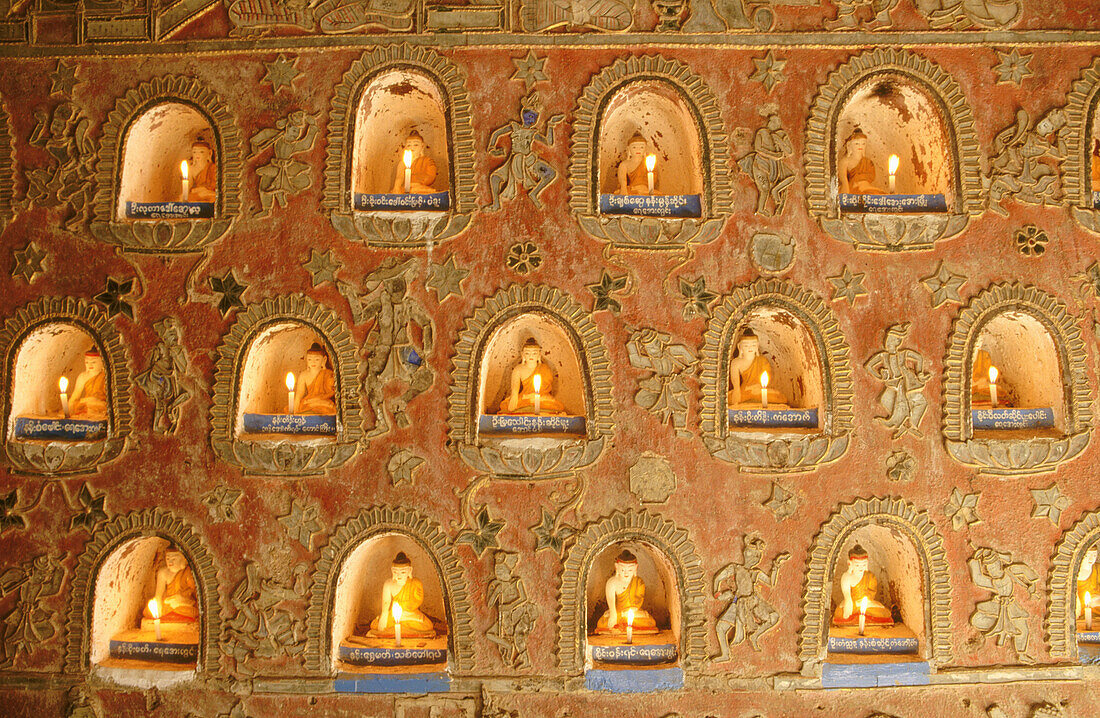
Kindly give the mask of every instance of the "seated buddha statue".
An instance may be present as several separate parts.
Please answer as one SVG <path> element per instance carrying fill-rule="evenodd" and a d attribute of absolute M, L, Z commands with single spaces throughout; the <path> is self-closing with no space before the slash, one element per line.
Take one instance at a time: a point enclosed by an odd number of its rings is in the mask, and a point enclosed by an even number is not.
<path fill-rule="evenodd" d="M 566 413 L 565 406 L 552 394 L 552 386 L 554 375 L 550 367 L 541 361 L 541 347 L 535 339 L 529 338 L 521 349 L 521 360 L 513 369 L 510 376 L 508 396 L 499 403 L 499 414 L 528 415 L 561 415 Z M 535 410 L 536 396 L 539 406 L 538 411 Z"/>
<path fill-rule="evenodd" d="M 618 182 L 616 194 L 621 195 L 644 195 L 657 194 L 649 190 L 648 175 L 648 170 L 646 162 L 648 143 L 641 134 L 636 132 L 629 140 L 622 160 L 617 167 L 617 178 Z M 654 168 L 654 187 L 658 186 L 656 181 L 657 175 L 656 168 Z"/>
<path fill-rule="evenodd" d="M 156 589 L 153 597 L 160 607 L 160 618 L 162 622 L 190 623 L 196 621 L 199 614 L 197 602 L 196 584 L 191 570 L 183 553 L 173 547 L 169 547 L 165 552 L 164 563 L 156 572 Z M 147 619 L 154 618 L 147 604 L 142 615 Z"/>
<path fill-rule="evenodd" d="M 728 406 L 735 407 L 762 403 L 762 375 L 766 371 L 769 376 L 768 397 L 770 406 L 787 404 L 787 398 L 774 385 L 775 373 L 771 364 L 760 352 L 759 339 L 751 329 L 746 329 L 739 338 L 734 355 L 730 362 L 730 381 L 731 387 L 728 392 Z"/>
<path fill-rule="evenodd" d="M 188 171 L 190 182 L 190 187 L 187 202 L 212 202 L 216 201 L 217 183 L 217 168 L 214 162 L 214 154 L 212 146 L 202 139 L 198 139 L 191 145 L 191 153 L 188 162 Z"/>
<path fill-rule="evenodd" d="M 369 635 L 381 638 L 395 638 L 393 608 L 394 603 L 401 607 L 400 620 L 402 636 L 410 638 L 433 638 L 436 634 L 432 619 L 419 610 L 424 598 L 424 590 L 422 582 L 412 576 L 412 563 L 404 552 L 398 552 L 391 565 L 391 578 L 383 583 L 380 615 L 371 622 Z"/>
<path fill-rule="evenodd" d="M 863 195 L 871 194 L 876 195 L 887 194 L 875 184 L 876 172 L 874 163 L 865 155 L 867 140 L 867 135 L 857 126 L 846 140 L 843 153 L 838 165 L 838 176 L 841 193 Z"/>
<path fill-rule="evenodd" d="M 84 354 L 84 369 L 77 377 L 69 400 L 72 418 L 96 421 L 105 419 L 107 415 L 107 397 L 105 364 L 99 351 L 94 347 Z"/>
<path fill-rule="evenodd" d="M 659 632 L 655 620 L 643 607 L 645 594 L 645 584 L 637 574 L 638 564 L 636 556 L 625 549 L 616 557 L 614 573 L 605 583 L 605 595 L 609 609 L 598 619 L 595 634 L 625 634 L 627 626 L 627 611 L 634 610 L 631 624 L 634 634 L 654 634 Z"/>
<path fill-rule="evenodd" d="M 323 347 L 315 341 L 306 352 L 306 368 L 297 378 L 297 386 L 302 387 L 301 398 L 296 400 L 295 413 L 304 414 L 332 415 L 336 413 L 334 372 L 328 366 L 328 356 Z"/>
<path fill-rule="evenodd" d="M 891 611 L 876 599 L 878 591 L 878 581 L 869 569 L 869 555 L 858 543 L 849 551 L 847 569 L 841 578 L 841 588 L 844 598 L 841 604 L 837 606 L 833 618 L 833 626 L 853 626 L 859 623 L 861 601 L 866 597 L 867 603 L 865 615 L 866 624 L 888 627 L 894 624 Z"/>
<path fill-rule="evenodd" d="M 992 362 L 989 352 L 981 348 L 980 341 L 974 359 L 971 381 L 971 400 L 972 406 L 991 406 L 992 401 L 989 372 Z M 1002 372 L 996 379 L 998 407 L 1011 407 L 1016 406 L 1015 392 L 1011 384 L 1006 381 Z"/>
<path fill-rule="evenodd" d="M 1086 550 L 1077 577 L 1077 592 L 1076 615 L 1079 619 L 1084 616 L 1085 604 L 1085 592 L 1089 593 L 1094 617 L 1100 616 L 1100 565 L 1097 561 L 1099 548 L 1095 545 Z"/>
<path fill-rule="evenodd" d="M 422 136 L 414 129 L 407 137 L 401 148 L 392 189 L 393 194 L 428 194 L 438 191 L 433 187 L 437 177 L 437 168 L 435 162 L 425 153 L 426 144 Z M 405 184 L 405 176 L 406 172 L 405 155 L 406 150 L 410 153 L 411 167 L 411 174 L 410 189 L 406 193 Z"/>

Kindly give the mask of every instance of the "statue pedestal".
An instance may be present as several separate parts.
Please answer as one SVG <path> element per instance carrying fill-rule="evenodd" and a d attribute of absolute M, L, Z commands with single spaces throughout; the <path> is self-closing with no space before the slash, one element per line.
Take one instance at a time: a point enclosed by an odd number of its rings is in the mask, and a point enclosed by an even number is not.
<path fill-rule="evenodd" d="M 1083 619 L 1078 619 L 1076 625 L 1076 638 L 1079 663 L 1086 665 L 1100 665 L 1100 618 L 1093 616 L 1093 630 L 1085 630 Z"/>
<path fill-rule="evenodd" d="M 586 688 L 590 690 L 620 693 L 636 693 L 675 690 L 683 687 L 683 671 L 677 663 L 678 647 L 676 639 L 671 631 L 664 630 L 654 634 L 634 635 L 632 644 L 626 645 L 624 635 L 613 634 L 593 635 L 587 638 L 586 656 L 591 667 L 586 670 L 585 677 Z"/>
<path fill-rule="evenodd" d="M 485 436 L 528 436 L 532 435 L 547 436 L 586 436 L 586 416 L 514 415 L 497 414 L 495 415 L 479 415 L 478 433 Z"/>
<path fill-rule="evenodd" d="M 14 437 L 18 439 L 35 440 L 88 441 L 99 440 L 105 438 L 107 433 L 107 420 L 93 420 L 54 418 L 27 416 L 20 416 L 15 418 L 14 427 Z"/>
<path fill-rule="evenodd" d="M 244 413 L 243 418 L 244 434 L 316 435 L 332 436 L 337 433 L 336 415 L 288 414 L 272 414 Z"/>
<path fill-rule="evenodd" d="M 450 679 L 447 673 L 447 636 L 443 634 L 430 639 L 403 638 L 401 648 L 396 647 L 394 639 L 378 638 L 361 635 L 353 635 L 342 641 L 339 647 L 339 671 L 335 683 L 336 692 L 361 693 L 424 693 L 449 691 Z"/>
<path fill-rule="evenodd" d="M 625 644 L 625 635 L 615 634 L 592 635 L 587 638 L 589 657 L 594 664 L 645 665 L 670 664 L 678 659 L 678 649 L 675 637 L 671 631 L 666 630 L 653 634 L 634 634 L 632 644 Z"/>
<path fill-rule="evenodd" d="M 923 213 L 940 213 L 948 211 L 944 194 L 884 195 L 869 195 L 842 193 L 838 195 L 838 203 L 841 212 L 888 214 Z"/>
<path fill-rule="evenodd" d="M 831 654 L 823 665 L 821 679 L 823 688 L 843 688 L 882 687 L 908 685 L 928 685 L 930 681 L 930 668 L 927 662 L 915 655 L 897 655 L 885 660 L 877 655 L 845 654 Z"/>
<path fill-rule="evenodd" d="M 1051 408 L 1021 408 L 1006 407 L 1002 408 L 982 408 L 972 409 L 972 425 L 975 430 L 1030 429 L 1039 428 L 1050 428 L 1054 426 L 1054 416 Z"/>
<path fill-rule="evenodd" d="M 793 428 L 803 428 L 818 429 L 819 423 L 818 408 L 794 409 L 786 407 L 765 409 L 757 407 L 742 406 L 728 409 L 728 422 L 731 427 Z"/>
<path fill-rule="evenodd" d="M 353 198 L 353 210 L 358 211 L 432 211 L 441 212 L 449 209 L 449 191 L 421 194 L 376 194 L 354 193 Z"/>
<path fill-rule="evenodd" d="M 627 195 L 601 194 L 599 200 L 599 213 L 606 215 L 625 215 L 651 217 L 686 218 L 701 218 L 701 196 L 696 194 L 684 195 Z"/>
<path fill-rule="evenodd" d="M 867 626 L 863 636 L 859 636 L 858 627 L 853 626 L 839 627 L 834 626 L 829 629 L 828 650 L 829 654 L 861 654 L 865 655 L 884 654 L 890 655 L 903 654 L 917 654 L 919 646 L 917 638 L 913 631 L 903 624 L 896 624 L 890 627 Z"/>
<path fill-rule="evenodd" d="M 162 626 L 162 640 L 156 641 L 154 630 L 141 628 L 125 630 L 112 637 L 109 644 L 110 661 L 106 665 L 115 667 L 152 668 L 163 668 L 169 670 L 186 670 L 194 667 L 198 659 L 200 637 L 197 623 L 185 624 L 164 622 Z"/>
<path fill-rule="evenodd" d="M 132 202 L 126 201 L 125 206 L 125 215 L 127 219 L 148 220 L 173 219 L 210 219 L 214 217 L 214 202 Z"/>

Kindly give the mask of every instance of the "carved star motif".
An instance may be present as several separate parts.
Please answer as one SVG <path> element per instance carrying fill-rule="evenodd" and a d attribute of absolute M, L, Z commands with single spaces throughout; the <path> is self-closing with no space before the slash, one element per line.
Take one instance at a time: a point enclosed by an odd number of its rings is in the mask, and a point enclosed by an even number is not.
<path fill-rule="evenodd" d="M 284 87 L 293 91 L 293 85 L 300 75 L 297 65 L 297 58 L 291 60 L 281 53 L 276 59 L 269 63 L 265 63 L 266 71 L 261 81 L 271 84 L 273 93 Z"/>
<path fill-rule="evenodd" d="M 394 486 L 413 483 L 414 475 L 426 460 L 409 448 L 401 448 L 391 447 L 391 455 L 386 468 Z"/>
<path fill-rule="evenodd" d="M 621 311 L 621 303 L 613 295 L 626 287 L 627 281 L 627 276 L 613 277 L 605 269 L 601 275 L 600 281 L 594 284 L 586 285 L 594 297 L 594 303 L 593 312 L 607 310 L 616 315 Z"/>
<path fill-rule="evenodd" d="M 948 503 L 944 509 L 946 515 L 951 519 L 954 530 L 960 530 L 964 528 L 982 522 L 975 509 L 980 496 L 980 492 L 964 494 L 956 487 L 953 491 Z"/>
<path fill-rule="evenodd" d="M 77 71 L 76 67 L 67 65 L 59 60 L 55 69 L 50 75 L 51 83 L 51 94 L 59 94 L 70 97 L 77 81 L 76 75 Z"/>
<path fill-rule="evenodd" d="M 771 511 L 778 521 L 781 521 L 792 516 L 796 511 L 798 507 L 798 500 L 796 496 L 776 482 L 772 482 L 770 497 L 762 504 L 770 511 Z"/>
<path fill-rule="evenodd" d="M 548 77 L 545 71 L 546 57 L 536 57 L 532 49 L 524 58 L 511 58 L 516 70 L 510 79 L 522 81 L 525 86 L 525 91 L 529 92 L 535 84 L 539 82 L 548 81 Z"/>
<path fill-rule="evenodd" d="M 48 253 L 32 241 L 24 248 L 13 252 L 14 258 L 12 274 L 13 278 L 23 278 L 28 284 L 33 283 L 38 276 L 44 272 Z"/>
<path fill-rule="evenodd" d="M 1062 511 L 1069 507 L 1071 501 L 1061 493 L 1056 483 L 1045 489 L 1030 489 L 1035 505 L 1030 517 L 1035 518 L 1048 518 L 1053 524 L 1058 525 Z"/>
<path fill-rule="evenodd" d="M 18 507 L 19 491 L 17 487 L 8 494 L 0 499 L 0 535 L 3 535 L 7 530 L 12 529 L 22 530 L 26 528 L 27 523 L 24 517 L 17 511 Z"/>
<path fill-rule="evenodd" d="M 332 257 L 332 249 L 321 252 L 316 249 L 312 249 L 310 259 L 302 265 L 311 275 L 313 286 L 316 287 L 327 281 L 336 284 L 336 273 L 343 267 L 342 263 Z"/>
<path fill-rule="evenodd" d="M 466 279 L 471 271 L 456 266 L 453 253 L 441 264 L 431 264 L 428 271 L 427 286 L 436 291 L 440 303 L 452 295 L 463 296 L 462 282 Z"/>
<path fill-rule="evenodd" d="M 756 69 L 748 78 L 752 81 L 761 82 L 769 93 L 780 82 L 784 79 L 783 71 L 787 61 L 777 59 L 770 49 L 763 58 L 752 58 Z"/>
<path fill-rule="evenodd" d="M 868 294 L 862 283 L 865 277 L 865 273 L 853 273 L 846 265 L 841 274 L 833 277 L 828 277 L 828 281 L 835 287 L 832 300 L 845 299 L 853 307 L 857 298 Z"/>
<path fill-rule="evenodd" d="M 684 301 L 683 316 L 686 321 L 699 317 L 710 317 L 710 304 L 717 298 L 716 294 L 707 290 L 704 276 L 692 281 L 681 277 L 679 281 L 679 288 Z"/>
<path fill-rule="evenodd" d="M 235 309 L 243 309 L 244 307 L 241 297 L 247 287 L 239 283 L 232 269 L 230 269 L 221 277 L 209 277 L 209 284 L 214 292 L 222 295 L 218 303 L 218 308 L 223 316 L 228 316 L 229 312 Z"/>
<path fill-rule="evenodd" d="M 921 282 L 932 295 L 931 300 L 933 308 L 938 307 L 947 302 L 952 302 L 961 304 L 962 300 L 959 291 L 967 280 L 965 276 L 953 273 L 947 267 L 942 259 L 936 271 L 932 276 L 921 279 Z"/>
<path fill-rule="evenodd" d="M 277 519 L 290 537 L 296 540 L 309 550 L 312 550 L 313 537 L 324 527 L 318 516 L 319 508 L 315 505 L 304 504 L 295 499 L 291 504 L 289 512 L 285 515 Z"/>
<path fill-rule="evenodd" d="M 1020 85 L 1023 79 L 1034 74 L 1029 65 L 1033 55 L 1022 55 L 1014 48 L 1009 52 L 996 51 L 1000 62 L 992 68 L 998 77 L 997 84 L 1013 84 Z"/>
<path fill-rule="evenodd" d="M 555 527 L 556 517 L 543 506 L 541 510 L 542 517 L 540 523 L 529 528 L 536 538 L 535 552 L 548 549 L 557 554 L 561 553 L 567 543 L 577 532 L 570 526 L 563 526 L 559 528 Z"/>
<path fill-rule="evenodd" d="M 479 558 L 487 549 L 499 548 L 499 543 L 496 535 L 505 527 L 505 522 L 491 519 L 486 506 L 482 506 L 475 518 L 476 528 L 465 530 L 459 533 L 455 540 L 456 543 L 469 543 Z"/>
<path fill-rule="evenodd" d="M 94 296 L 95 301 L 105 305 L 109 319 L 121 313 L 126 315 L 129 319 L 134 320 L 133 306 L 124 299 L 132 292 L 134 279 L 122 281 L 108 277 L 105 290 Z"/>
<path fill-rule="evenodd" d="M 211 517 L 214 523 L 218 523 L 231 521 L 235 522 L 238 518 L 235 507 L 236 502 L 244 495 L 242 490 L 230 488 L 226 486 L 218 486 L 203 496 L 202 501 L 208 508 Z"/>
<path fill-rule="evenodd" d="M 108 516 L 105 507 L 106 496 L 104 492 L 94 493 L 87 483 L 83 483 L 77 495 L 77 513 L 71 518 L 69 529 L 83 528 L 92 535 L 100 522 L 107 520 Z"/>

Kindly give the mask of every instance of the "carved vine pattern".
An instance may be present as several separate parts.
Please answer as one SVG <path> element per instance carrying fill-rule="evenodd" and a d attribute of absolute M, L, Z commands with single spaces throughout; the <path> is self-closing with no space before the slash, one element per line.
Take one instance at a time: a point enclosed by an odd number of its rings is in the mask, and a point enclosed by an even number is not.
<path fill-rule="evenodd" d="M 1068 530 L 1056 546 L 1049 575 L 1049 604 L 1044 627 L 1048 637 L 1051 656 L 1073 658 L 1076 654 L 1076 601 L 1077 577 L 1085 551 L 1100 540 L 1100 510 L 1085 515 Z"/>

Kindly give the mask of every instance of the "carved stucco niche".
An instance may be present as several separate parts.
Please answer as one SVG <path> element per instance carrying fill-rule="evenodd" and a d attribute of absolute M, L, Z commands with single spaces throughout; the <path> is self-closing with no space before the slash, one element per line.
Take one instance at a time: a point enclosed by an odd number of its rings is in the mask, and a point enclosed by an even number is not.
<path fill-rule="evenodd" d="M 956 319 L 944 363 L 943 431 L 948 452 L 957 461 L 993 474 L 1029 474 L 1046 472 L 1081 453 L 1090 441 L 1092 413 L 1090 391 L 1086 371 L 1086 354 L 1079 327 L 1062 302 L 1033 286 L 1004 283 L 990 287 L 974 297 Z M 971 409 L 971 382 L 978 339 L 992 322 L 1005 318 L 1030 325 L 1040 335 L 1028 341 L 1049 339 L 1053 344 L 1053 365 L 1045 369 L 1057 372 L 1061 389 L 1054 415 L 1060 419 L 1058 431 L 1032 435 L 1017 429 L 1004 438 L 974 435 Z M 1031 347 L 1019 347 L 1025 353 Z"/>
<path fill-rule="evenodd" d="M 700 379 L 702 394 L 700 416 L 704 442 L 710 452 L 722 460 L 737 464 L 747 471 L 786 472 L 806 471 L 839 458 L 847 450 L 853 426 L 853 395 L 849 351 L 836 319 L 824 301 L 813 293 L 788 282 L 772 279 L 759 279 L 751 284 L 735 289 L 715 310 L 704 338 Z M 808 433 L 790 433 L 781 429 L 744 431 L 742 427 L 730 429 L 728 417 L 729 364 L 736 340 L 745 328 L 760 317 L 768 315 L 781 318 L 801 331 L 812 350 L 805 353 L 816 356 L 820 381 L 819 430 Z"/>
<path fill-rule="evenodd" d="M 468 226 L 476 205 L 476 191 L 474 169 L 475 154 L 470 104 L 463 74 L 454 64 L 431 50 L 405 44 L 382 47 L 365 54 L 353 63 L 334 92 L 329 119 L 329 136 L 326 154 L 322 205 L 329 213 L 334 227 L 345 236 L 378 247 L 418 248 L 443 241 L 460 233 Z M 444 213 L 353 211 L 351 193 L 360 169 L 354 166 L 359 144 L 357 121 L 364 95 L 375 81 L 386 76 L 397 78 L 412 76 L 415 82 L 426 83 L 438 97 L 445 123 L 446 162 L 436 162 L 439 168 L 448 172 L 446 182 L 451 194 L 451 208 Z"/>
<path fill-rule="evenodd" d="M 356 345 L 345 324 L 329 309 L 302 295 L 271 297 L 239 315 L 218 349 L 211 412 L 211 441 L 214 449 L 222 459 L 253 474 L 287 476 L 313 475 L 343 464 L 353 456 L 364 436 L 359 387 L 363 369 Z M 250 351 L 257 340 L 281 329 L 305 327 L 321 339 L 331 362 L 336 381 L 337 435 L 330 439 L 303 439 L 299 437 L 251 439 L 237 431 L 243 374 Z"/>
<path fill-rule="evenodd" d="M 599 72 L 584 89 L 574 114 L 570 171 L 570 205 L 582 228 L 589 234 L 618 248 L 639 250 L 680 249 L 689 244 L 704 244 L 716 238 L 732 210 L 733 189 L 730 176 L 729 138 L 723 125 L 720 107 L 714 95 L 701 78 L 680 61 L 653 55 L 623 58 Z M 669 159 L 697 162 L 702 176 L 702 217 L 696 218 L 672 219 L 599 214 L 600 170 L 604 124 L 619 95 L 635 91 L 645 92 L 647 86 L 671 98 L 690 120 L 700 154 L 698 158 L 683 158 L 673 151 Z"/>
<path fill-rule="evenodd" d="M 577 540 L 564 557 L 557 622 L 558 630 L 557 660 L 560 667 L 569 674 L 578 674 L 584 669 L 588 602 L 587 585 L 597 560 L 614 544 L 642 544 L 660 558 L 670 572 L 677 595 L 669 598 L 668 611 L 678 616 L 680 664 L 687 675 L 698 674 L 706 660 L 704 600 L 706 596 L 705 576 L 695 548 L 686 530 L 659 516 L 645 511 L 619 511 L 589 524 L 579 532 Z"/>
<path fill-rule="evenodd" d="M 558 476 L 592 463 L 599 457 L 612 431 L 612 383 L 609 359 L 599 331 L 588 312 L 573 299 L 555 288 L 525 284 L 512 286 L 493 295 L 467 319 L 455 345 L 449 406 L 448 430 L 451 442 L 465 462 L 478 471 L 504 477 L 543 478 Z M 586 420 L 586 433 L 583 438 L 569 439 L 541 438 L 500 440 L 480 435 L 478 429 L 479 414 L 482 410 L 482 367 L 494 336 L 514 322 L 525 320 L 525 315 L 535 322 L 548 324 L 559 331 L 579 365 L 581 394 Z"/>
<path fill-rule="evenodd" d="M 68 641 L 65 657 L 65 670 L 76 675 L 91 668 L 93 650 L 105 650 L 100 639 L 94 635 L 96 604 L 103 604 L 103 597 L 97 596 L 97 591 L 119 589 L 100 580 L 100 572 L 119 551 L 132 550 L 136 541 L 156 537 L 167 540 L 183 553 L 193 573 L 200 613 L 198 625 L 200 636 L 197 672 L 216 673 L 219 669 L 219 654 L 218 641 L 221 634 L 222 608 L 219 602 L 217 572 L 213 557 L 201 535 L 186 521 L 158 508 L 132 512 L 118 516 L 98 527 L 79 556 L 74 572 L 70 593 L 67 626 Z"/>
<path fill-rule="evenodd" d="M 1056 546 L 1052 561 L 1049 578 L 1049 605 L 1044 624 L 1050 647 L 1050 654 L 1055 657 L 1075 658 L 1077 654 L 1076 632 L 1077 580 L 1085 552 L 1100 543 L 1100 510 L 1086 514 L 1066 532 Z"/>
<path fill-rule="evenodd" d="M 474 663 L 474 626 L 465 577 L 451 538 L 444 533 L 437 522 L 411 509 L 376 506 L 365 510 L 338 526 L 322 551 L 313 574 L 307 621 L 308 642 L 306 648 L 305 663 L 308 670 L 329 673 L 336 671 L 334 653 L 338 640 L 333 637 L 334 624 L 341 618 L 334 614 L 341 582 L 345 580 L 349 561 L 366 542 L 389 536 L 399 536 L 412 541 L 430 560 L 442 585 L 443 602 L 448 630 L 449 663 L 456 671 L 470 671 Z"/>
<path fill-rule="evenodd" d="M 104 312 L 92 303 L 74 298 L 47 297 L 20 308 L 5 324 L 0 336 L 0 349 L 3 353 L 2 381 L 4 402 L 2 407 L 4 447 L 9 464 L 17 472 L 57 476 L 94 472 L 99 466 L 116 458 L 126 449 L 133 424 L 129 356 L 121 337 Z M 54 352 L 64 353 L 62 347 L 53 347 L 51 341 L 58 338 L 63 342 L 74 338 L 86 343 L 88 337 L 104 358 L 108 409 L 106 438 L 93 441 L 34 441 L 13 439 L 14 411 L 18 410 L 15 382 L 23 373 L 19 369 L 25 342 L 36 342 Z M 56 388 L 56 377 L 41 379 Z M 23 367 L 29 374 L 31 367 Z"/>
<path fill-rule="evenodd" d="M 9 115 L 6 110 L 3 96 L 0 94 L 0 233 L 6 228 L 7 223 L 11 218 L 13 210 L 12 204 L 14 189 L 14 147 Z"/>
<path fill-rule="evenodd" d="M 1100 187 L 1093 186 L 1091 175 L 1091 160 L 1093 144 L 1100 135 L 1100 58 L 1096 58 L 1072 85 L 1065 108 L 1068 125 L 1068 156 L 1063 165 L 1063 189 L 1075 220 L 1090 231 L 1100 234 L 1100 210 L 1093 207 L 1092 192 L 1100 192 Z"/>
<path fill-rule="evenodd" d="M 841 554 L 849 548 L 849 539 L 857 532 L 872 527 L 884 529 L 895 541 L 903 539 L 915 550 L 919 564 L 920 607 L 923 612 L 923 625 L 910 626 L 922 639 L 924 656 L 931 666 L 940 665 L 952 660 L 951 635 L 950 575 L 942 538 L 926 512 L 918 510 L 911 504 L 897 497 L 859 498 L 839 507 L 818 532 L 809 555 L 803 599 L 803 620 L 799 641 L 799 655 L 804 675 L 819 674 L 821 662 L 826 658 L 828 633 L 832 620 L 835 571 L 843 571 L 845 559 Z"/>
<path fill-rule="evenodd" d="M 806 195 L 810 213 L 830 236 L 861 249 L 876 251 L 929 250 L 935 241 L 958 235 L 967 225 L 970 218 L 982 212 L 979 144 L 975 131 L 972 112 L 960 87 L 949 74 L 925 58 L 906 50 L 880 48 L 855 57 L 832 73 L 814 101 L 808 122 L 805 155 Z M 948 213 L 904 214 L 840 213 L 838 207 L 837 162 L 845 138 L 838 135 L 843 113 L 852 98 L 868 87 L 886 82 L 906 89 L 927 100 L 942 122 L 950 168 L 946 193 L 950 202 Z"/>
<path fill-rule="evenodd" d="M 98 239 L 134 252 L 159 254 L 196 253 L 225 235 L 240 211 L 241 180 L 243 161 L 240 132 L 223 99 L 194 78 L 166 75 L 138 85 L 119 100 L 104 124 L 97 163 L 97 191 L 93 204 L 94 218 L 89 228 Z M 124 196 L 124 180 L 132 182 L 133 171 L 128 164 L 158 162 L 144 153 L 158 148 L 142 146 L 141 139 L 155 125 L 166 121 L 184 130 L 205 122 L 214 144 L 214 163 L 217 168 L 217 191 L 213 218 L 137 220 L 123 218 L 124 202 L 133 198 Z M 189 152 L 193 137 L 183 137 L 177 142 Z M 150 124 L 151 113 L 163 114 Z M 178 173 L 178 165 L 170 170 Z M 136 145 L 128 151 L 131 141 Z"/>

